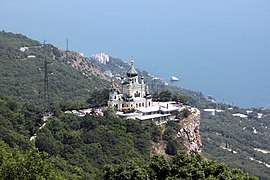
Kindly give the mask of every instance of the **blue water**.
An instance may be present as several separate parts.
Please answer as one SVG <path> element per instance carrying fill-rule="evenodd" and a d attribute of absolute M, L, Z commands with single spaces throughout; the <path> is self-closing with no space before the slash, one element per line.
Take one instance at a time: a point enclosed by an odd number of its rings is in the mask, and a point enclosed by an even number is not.
<path fill-rule="evenodd" d="M 260 43 L 261 39 L 254 38 L 251 42 L 245 41 L 244 44 L 227 47 L 227 45 L 219 45 L 224 47 L 217 48 L 212 45 L 202 46 L 195 50 L 194 47 L 185 47 L 183 46 L 181 51 L 169 52 L 174 55 L 166 58 L 167 54 L 162 56 L 156 55 L 155 60 L 147 62 L 140 62 L 142 67 L 159 76 L 168 80 L 171 75 L 179 77 L 180 81 L 175 84 L 181 87 L 197 91 L 200 91 L 207 95 L 211 95 L 219 101 L 244 107 L 270 107 L 270 75 L 269 71 L 270 65 L 270 57 L 269 38 L 268 41 L 268 45 Z M 231 40 L 234 45 L 236 40 Z M 212 49 L 214 49 L 215 53 L 212 53 Z"/>
<path fill-rule="evenodd" d="M 0 30 L 10 31 L 24 34 L 41 42 L 45 39 L 50 43 L 65 50 L 67 37 L 69 41 L 69 49 L 79 51 L 90 57 L 93 53 L 103 52 L 129 61 L 133 55 L 137 66 L 165 79 L 169 79 L 171 75 L 178 76 L 181 80 L 177 83 L 181 87 L 202 92 L 207 95 L 211 95 L 220 101 L 245 107 L 270 107 L 270 85 L 269 81 L 270 57 L 270 0 L 189 0 L 185 1 L 173 0 L 168 1 L 154 0 L 140 0 L 132 1 L 120 0 L 108 1 L 104 0 L 94 1 L 67 1 L 61 0 L 55 1 L 51 0 L 43 1 L 30 0 L 26 1 L 0 1 Z"/>

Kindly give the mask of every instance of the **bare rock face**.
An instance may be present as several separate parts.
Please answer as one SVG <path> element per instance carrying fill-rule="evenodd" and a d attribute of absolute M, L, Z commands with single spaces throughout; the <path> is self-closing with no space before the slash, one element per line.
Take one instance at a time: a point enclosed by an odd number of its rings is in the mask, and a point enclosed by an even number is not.
<path fill-rule="evenodd" d="M 201 150 L 202 145 L 200 136 L 199 132 L 200 118 L 200 112 L 198 109 L 194 108 L 190 108 L 191 113 L 187 118 L 180 120 L 179 125 L 180 126 L 179 130 L 175 135 L 176 140 L 177 140 L 185 147 L 185 151 L 190 155 L 194 155 L 202 151 Z M 170 156 L 166 153 L 166 149 L 167 145 L 165 141 L 161 140 L 157 142 L 151 142 L 151 149 L 150 154 L 153 155 L 159 155 L 157 154 L 163 155 L 166 157 Z M 164 132 L 165 128 L 165 124 L 163 124 L 159 126 L 161 126 Z"/>
<path fill-rule="evenodd" d="M 86 58 L 81 55 L 80 53 L 72 51 L 62 51 L 61 61 L 65 64 L 66 64 L 75 68 L 81 71 L 87 75 L 88 74 L 92 74 L 101 77 L 102 79 L 106 79 L 106 78 L 102 72 Z"/>
<path fill-rule="evenodd" d="M 185 119 L 181 120 L 180 123 L 181 128 L 179 132 L 178 131 L 177 136 L 181 142 L 185 147 L 189 155 L 193 155 L 198 153 L 202 151 L 201 150 L 202 145 L 200 136 L 199 132 L 200 118 L 200 112 L 199 110 L 195 108 L 191 108 L 191 115 Z"/>
<path fill-rule="evenodd" d="M 166 156 L 165 150 L 166 148 L 166 143 L 162 140 L 158 142 L 151 142 L 152 145 L 151 148 L 150 154 L 155 155 L 162 155 Z"/>

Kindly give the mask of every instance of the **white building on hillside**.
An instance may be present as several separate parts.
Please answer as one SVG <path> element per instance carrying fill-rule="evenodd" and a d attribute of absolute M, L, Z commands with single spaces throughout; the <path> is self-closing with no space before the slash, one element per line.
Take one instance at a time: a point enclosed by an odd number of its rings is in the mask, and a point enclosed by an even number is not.
<path fill-rule="evenodd" d="M 130 118 L 137 119 L 141 121 L 145 121 L 149 120 L 153 122 L 160 123 L 170 120 L 175 120 L 176 114 L 182 107 L 174 102 L 153 102 L 147 86 L 144 82 L 144 77 L 138 78 L 138 74 L 134 66 L 134 62 L 132 59 L 130 68 L 126 74 L 126 81 L 124 81 L 124 77 L 121 77 L 121 83 L 119 87 L 112 79 L 112 84 L 110 89 L 109 96 L 108 105 L 112 107 L 116 110 L 118 115 L 124 118 Z"/>
<path fill-rule="evenodd" d="M 121 77 L 121 87 L 119 87 L 112 79 L 112 85 L 110 89 L 110 91 L 108 105 L 113 107 L 117 110 L 121 110 L 129 108 L 139 108 L 144 107 L 142 108 L 151 107 L 152 105 L 152 99 L 150 94 L 149 93 L 148 88 L 146 84 L 144 84 L 144 80 L 143 76 L 139 82 L 137 71 L 135 69 L 134 65 L 134 61 L 132 60 L 130 69 L 127 71 L 126 76 L 127 76 L 126 81 L 124 81 L 124 77 Z"/>
<path fill-rule="evenodd" d="M 94 54 L 92 55 L 94 59 L 98 61 L 103 64 L 105 64 L 110 60 L 109 55 L 108 55 L 104 53 L 99 53 L 101 54 Z"/>

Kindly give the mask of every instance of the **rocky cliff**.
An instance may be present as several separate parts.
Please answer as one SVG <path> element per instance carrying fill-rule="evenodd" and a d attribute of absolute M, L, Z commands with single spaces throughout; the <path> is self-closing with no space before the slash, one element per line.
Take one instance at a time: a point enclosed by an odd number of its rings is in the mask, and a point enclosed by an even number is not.
<path fill-rule="evenodd" d="M 199 132 L 200 118 L 200 112 L 199 110 L 195 108 L 191 108 L 190 111 L 191 111 L 191 115 L 184 119 L 180 121 L 180 125 L 181 129 L 180 130 L 177 134 L 177 138 L 179 139 L 186 149 L 188 154 L 192 155 L 201 152 L 201 149 L 202 145 L 200 136 Z"/>
<path fill-rule="evenodd" d="M 199 132 L 200 118 L 200 112 L 198 109 L 194 108 L 190 108 L 189 110 L 191 113 L 188 117 L 183 119 L 179 122 L 179 126 L 175 132 L 175 136 L 174 139 L 180 143 L 184 148 L 189 155 L 193 155 L 198 153 L 202 151 L 201 150 L 202 145 L 200 136 Z M 165 156 L 167 156 L 166 151 L 167 146 L 166 141 L 161 138 L 161 140 L 157 142 L 152 142 L 151 153 L 153 155 L 161 154 Z M 161 127 L 163 129 L 162 136 L 164 136 L 164 133 L 166 128 L 166 124 L 162 124 Z"/>
<path fill-rule="evenodd" d="M 60 58 L 62 62 L 75 68 L 85 73 L 86 74 L 93 74 L 103 79 L 108 80 L 105 76 L 99 69 L 99 68 L 90 62 L 88 58 L 84 57 L 79 53 L 74 51 L 61 51 L 61 58 Z"/>

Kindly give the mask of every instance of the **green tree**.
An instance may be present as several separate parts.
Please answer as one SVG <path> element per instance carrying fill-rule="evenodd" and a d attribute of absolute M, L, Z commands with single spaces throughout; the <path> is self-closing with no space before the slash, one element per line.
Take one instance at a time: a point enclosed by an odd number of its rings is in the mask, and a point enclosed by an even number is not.
<path fill-rule="evenodd" d="M 184 95 L 177 93 L 173 95 L 172 100 L 178 102 L 178 103 L 187 104 L 187 103 L 189 99 L 190 98 L 186 95 Z"/>
<path fill-rule="evenodd" d="M 107 105 L 107 103 L 109 99 L 109 89 L 107 88 L 102 89 L 94 90 L 91 94 L 89 99 L 87 99 L 87 103 L 91 106 L 89 107 L 100 107 L 106 105 Z"/>
<path fill-rule="evenodd" d="M 104 174 L 104 179 L 109 180 L 126 180 L 130 179 L 135 180 L 148 180 L 150 179 L 148 174 L 147 169 L 143 168 L 138 165 L 133 161 L 131 161 L 118 165 L 114 166 L 110 165 L 106 165 L 104 168 L 105 176 Z"/>
<path fill-rule="evenodd" d="M 159 142 L 159 140 L 160 140 L 162 135 L 162 131 L 160 127 L 158 126 L 154 126 L 152 129 L 151 135 L 151 139 L 155 142 Z"/>
<path fill-rule="evenodd" d="M 0 178 L 3 179 L 59 179 L 64 179 L 60 174 L 58 170 L 53 167 L 50 161 L 49 156 L 45 153 L 40 153 L 32 150 L 24 153 L 20 152 L 18 148 L 14 148 L 12 149 L 8 147 L 2 142 L 0 142 Z"/>
<path fill-rule="evenodd" d="M 163 102 L 172 100 L 172 95 L 171 91 L 167 90 L 163 90 L 165 91 L 161 91 L 159 94 L 160 101 L 162 101 Z"/>
<path fill-rule="evenodd" d="M 167 141 L 166 149 L 165 150 L 166 154 L 171 155 L 176 155 L 177 151 L 179 150 L 179 146 L 177 141 L 175 140 L 171 140 Z"/>
<path fill-rule="evenodd" d="M 136 163 L 125 163 L 118 165 L 114 166 L 110 165 L 105 167 L 105 179 L 142 179 L 140 178 L 149 179 L 166 180 L 179 179 L 189 179 L 193 180 L 202 179 L 239 179 L 256 180 L 257 178 L 249 175 L 245 173 L 239 169 L 231 169 L 226 165 L 222 163 L 218 163 L 214 161 L 210 161 L 206 160 L 199 154 L 195 156 L 189 156 L 185 152 L 181 151 L 179 153 L 170 159 L 166 160 L 163 156 L 153 156 L 150 163 L 141 163 L 139 167 Z"/>
<path fill-rule="evenodd" d="M 164 156 L 155 156 L 151 158 L 151 161 L 149 166 L 152 171 L 151 178 L 152 179 L 162 180 L 165 179 L 170 176 L 170 167 L 168 163 L 164 158 Z"/>

